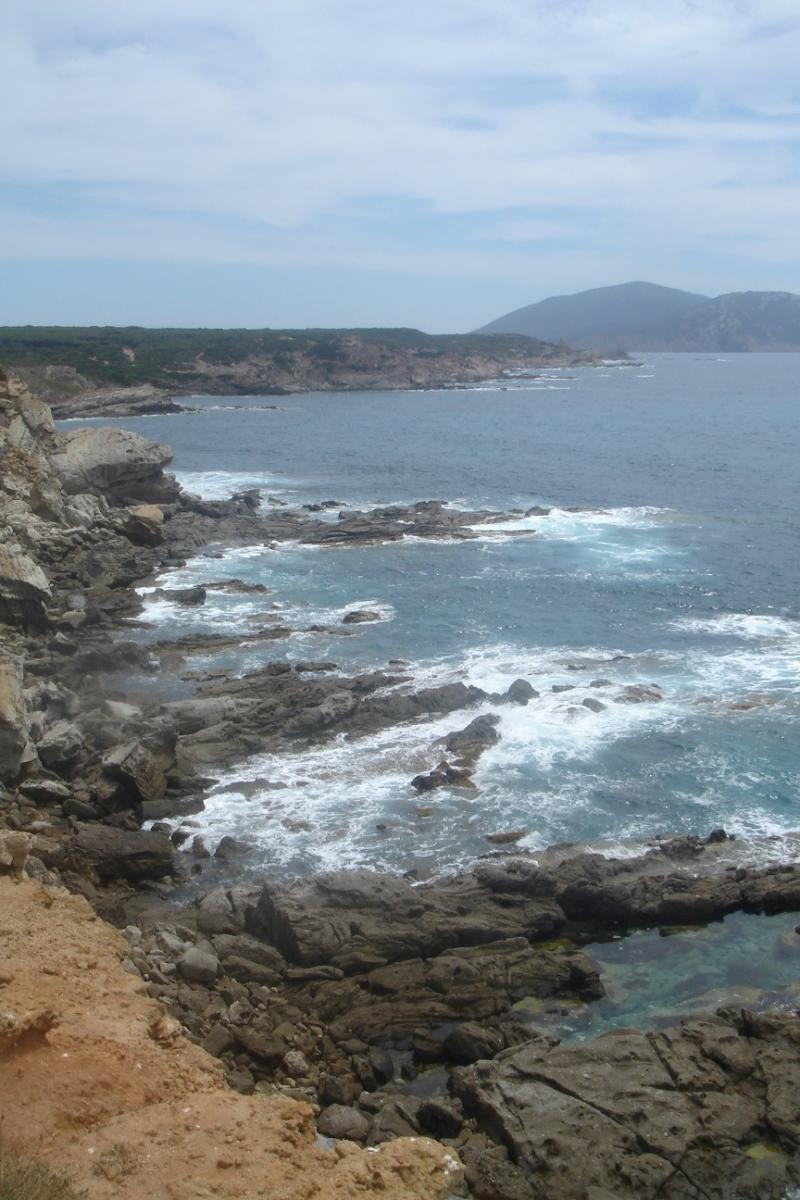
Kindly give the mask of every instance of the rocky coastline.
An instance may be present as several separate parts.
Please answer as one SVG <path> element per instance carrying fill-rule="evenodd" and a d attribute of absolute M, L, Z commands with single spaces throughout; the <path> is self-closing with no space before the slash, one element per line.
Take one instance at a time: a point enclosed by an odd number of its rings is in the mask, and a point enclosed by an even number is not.
<path fill-rule="evenodd" d="M 745 1197 L 779 1200 L 800 1181 L 800 1016 L 727 1010 L 692 1018 L 653 1034 L 624 1029 L 588 1042 L 560 1046 L 547 1016 L 602 997 L 603 979 L 583 948 L 597 932 L 707 924 L 733 912 L 772 913 L 800 911 L 800 868 L 792 861 L 759 865 L 758 849 L 716 830 L 704 838 L 656 839 L 634 856 L 614 859 L 579 847 L 555 847 L 540 856 L 513 850 L 515 831 L 501 831 L 483 859 L 461 876 L 424 880 L 345 870 L 294 882 L 242 874 L 249 847 L 229 837 L 207 846 L 190 823 L 216 770 L 251 753 L 362 735 L 422 716 L 453 714 L 453 729 L 431 752 L 431 768 L 409 781 L 418 792 L 469 785 L 475 762 L 497 736 L 493 718 L 469 712 L 478 704 L 527 705 L 537 694 L 526 679 L 497 696 L 459 683 L 417 689 L 398 663 L 368 674 L 343 676 L 334 662 L 276 660 L 244 675 L 225 670 L 193 677 L 190 697 L 169 701 L 131 686 L 131 678 L 185 666 L 195 652 L 221 646 L 213 634 L 149 646 L 129 636 L 141 603 L 135 587 L 209 547 L 288 540 L 338 549 L 407 537 L 471 538 L 516 514 L 452 510 L 440 500 L 357 513 L 330 501 L 339 517 L 267 504 L 254 492 L 213 503 L 185 494 L 168 474 L 170 449 L 122 430 L 55 431 L 49 411 L 14 375 L 0 374 L 0 870 L 15 874 L 14 846 L 24 845 L 27 874 L 47 893 L 73 892 L 122 932 L 115 954 L 135 986 L 186 1037 L 215 1059 L 234 1094 L 310 1104 L 319 1134 L 340 1144 L 376 1147 L 405 1138 L 436 1137 L 464 1166 L 464 1183 L 449 1177 L 447 1189 L 482 1200 Z M 660 703 L 660 692 L 644 681 L 592 703 Z M 277 615 L 248 636 L 266 643 L 293 635 Z M 337 630 L 345 637 L 381 614 L 356 607 Z M 171 598 L 202 606 L 202 587 Z M 215 586 L 231 590 L 252 585 L 222 577 Z M 426 1195 L 416 1180 L 397 1196 Z M 13 980 L 0 983 L 0 1001 L 10 999 Z M 439 1177 L 426 1194 L 444 1194 Z"/>

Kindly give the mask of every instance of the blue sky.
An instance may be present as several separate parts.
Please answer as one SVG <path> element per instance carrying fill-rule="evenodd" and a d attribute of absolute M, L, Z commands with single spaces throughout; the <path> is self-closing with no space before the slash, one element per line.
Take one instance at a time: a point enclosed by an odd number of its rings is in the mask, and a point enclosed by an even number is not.
<path fill-rule="evenodd" d="M 103 0 L 32 0 L 4 7 L 0 142 L 0 322 L 283 326 L 409 324 L 433 331 L 470 329 L 512 308 L 551 295 L 638 277 L 713 294 L 741 288 L 800 290 L 800 13 L 797 0 L 451 0 L 212 0 L 140 0 L 128 6 Z"/>

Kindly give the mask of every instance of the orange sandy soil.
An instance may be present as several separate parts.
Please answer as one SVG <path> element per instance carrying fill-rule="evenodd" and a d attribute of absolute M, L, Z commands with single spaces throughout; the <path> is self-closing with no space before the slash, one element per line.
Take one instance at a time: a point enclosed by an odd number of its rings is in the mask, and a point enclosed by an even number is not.
<path fill-rule="evenodd" d="M 427 1139 L 400 1139 L 371 1152 L 343 1142 L 332 1152 L 315 1147 L 311 1108 L 289 1099 L 240 1095 L 225 1087 L 220 1063 L 189 1042 L 159 1004 L 146 995 L 144 984 L 119 966 L 128 947 L 116 931 L 96 917 L 84 899 L 35 884 L 0 878 L 0 1113 L 4 1138 L 70 1175 L 90 1200 L 192 1200 L 263 1197 L 273 1200 L 345 1200 L 378 1195 L 383 1200 L 441 1200 L 461 1174 L 450 1151 Z"/>

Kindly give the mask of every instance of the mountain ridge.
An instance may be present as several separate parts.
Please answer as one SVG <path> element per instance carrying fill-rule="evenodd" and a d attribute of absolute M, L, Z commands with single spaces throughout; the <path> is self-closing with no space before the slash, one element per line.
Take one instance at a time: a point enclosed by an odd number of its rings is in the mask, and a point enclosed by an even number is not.
<path fill-rule="evenodd" d="M 576 348 L 607 351 L 736 352 L 800 350 L 800 295 L 788 292 L 766 291 L 733 292 L 711 297 L 638 281 L 551 298 L 512 311 L 480 328 L 476 333 L 494 335 L 522 334 L 539 337 L 546 331 L 548 341 L 567 341 Z"/>

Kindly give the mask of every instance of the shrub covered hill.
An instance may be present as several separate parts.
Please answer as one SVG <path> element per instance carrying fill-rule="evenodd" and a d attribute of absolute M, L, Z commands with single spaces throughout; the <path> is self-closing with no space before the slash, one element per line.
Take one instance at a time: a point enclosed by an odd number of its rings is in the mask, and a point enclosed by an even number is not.
<path fill-rule="evenodd" d="M 0 328 L 0 359 L 17 369 L 51 403 L 65 402 L 100 389 L 151 387 L 175 394 L 284 394 L 303 391 L 458 386 L 497 377 L 507 371 L 590 361 L 592 356 L 525 336 L 431 335 L 409 328 L 272 330 L 25 326 Z"/>

